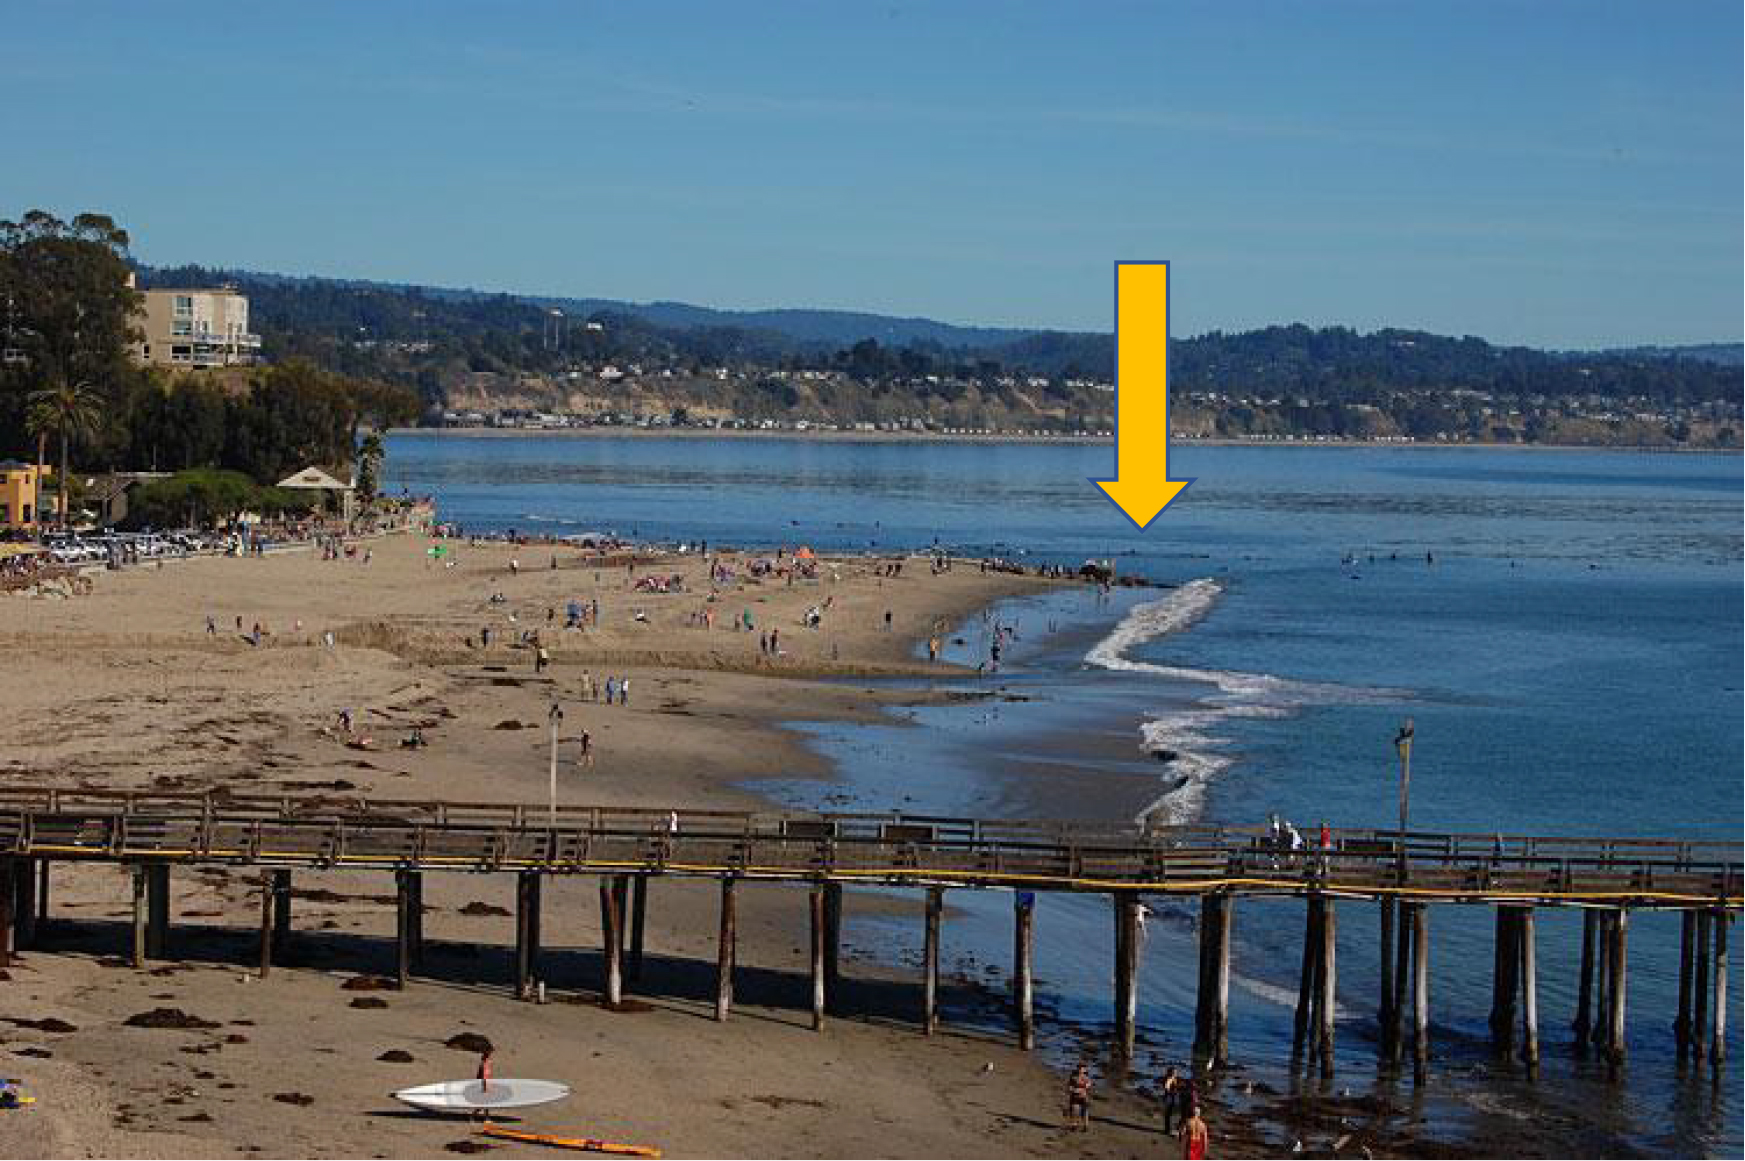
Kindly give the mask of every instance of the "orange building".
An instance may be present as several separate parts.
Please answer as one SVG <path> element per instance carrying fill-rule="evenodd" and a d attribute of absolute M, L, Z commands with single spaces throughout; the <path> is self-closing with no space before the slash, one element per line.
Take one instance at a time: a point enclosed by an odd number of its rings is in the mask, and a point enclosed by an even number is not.
<path fill-rule="evenodd" d="M 33 529 L 43 517 L 40 512 L 39 497 L 42 479 L 50 473 L 49 468 L 12 460 L 0 461 L 0 530 Z"/>

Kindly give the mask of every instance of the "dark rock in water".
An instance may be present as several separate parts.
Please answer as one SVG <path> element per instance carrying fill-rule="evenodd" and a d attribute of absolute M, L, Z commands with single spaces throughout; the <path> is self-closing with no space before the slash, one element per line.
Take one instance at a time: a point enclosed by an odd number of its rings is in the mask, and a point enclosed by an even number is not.
<path fill-rule="evenodd" d="M 471 916 L 507 916 L 511 913 L 505 908 L 480 901 L 472 901 L 459 908 L 461 914 Z"/>
<path fill-rule="evenodd" d="M 384 1009 L 389 1006 L 385 1000 L 375 996 L 360 996 L 352 999 L 349 1006 L 355 1009 Z"/>
<path fill-rule="evenodd" d="M 64 1034 L 77 1031 L 76 1026 L 53 1017 L 35 1020 L 23 1018 L 7 1018 L 6 1022 L 16 1027 L 31 1029 L 54 1034 Z"/>
<path fill-rule="evenodd" d="M 177 1008 L 158 1008 L 135 1014 L 122 1021 L 127 1026 L 148 1028 L 189 1029 L 214 1029 L 221 1026 L 216 1022 L 207 1020 L 188 1014 Z"/>
<path fill-rule="evenodd" d="M 1160 748 L 1152 751 L 1153 756 L 1159 763 L 1167 763 L 1175 761 L 1179 759 L 1181 755 L 1178 751 L 1165 748 Z"/>
<path fill-rule="evenodd" d="M 383 1052 L 376 1059 L 381 1062 L 396 1063 L 412 1063 L 415 1059 L 408 1051 L 397 1049 L 391 1049 Z"/>
<path fill-rule="evenodd" d="M 453 1035 L 444 1042 L 446 1047 L 460 1051 L 472 1053 L 482 1053 L 494 1050 L 492 1043 L 488 1038 L 476 1033 L 464 1032 Z"/>
<path fill-rule="evenodd" d="M 343 990 L 354 991 L 365 991 L 398 990 L 398 982 L 383 976 L 363 975 L 348 978 L 341 986 Z"/>
<path fill-rule="evenodd" d="M 306 1107 L 314 1103 L 314 1099 L 311 1095 L 295 1092 L 273 1094 L 272 1099 L 277 1102 L 302 1107 Z"/>

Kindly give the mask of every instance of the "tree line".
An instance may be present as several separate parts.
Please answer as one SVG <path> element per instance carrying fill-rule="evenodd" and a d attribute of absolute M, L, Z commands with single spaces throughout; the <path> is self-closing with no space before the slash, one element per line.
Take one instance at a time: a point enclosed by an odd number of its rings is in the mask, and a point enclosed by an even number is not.
<path fill-rule="evenodd" d="M 16 221 L 0 221 L 0 457 L 37 459 L 52 442 L 61 480 L 75 464 L 81 471 L 223 469 L 269 484 L 310 463 L 345 469 L 353 462 L 360 428 L 412 422 L 418 412 L 416 395 L 405 387 L 294 359 L 269 366 L 176 374 L 136 365 L 131 356 L 141 296 L 127 285 L 132 266 L 127 233 L 105 214 L 80 214 L 69 222 L 35 209 Z"/>

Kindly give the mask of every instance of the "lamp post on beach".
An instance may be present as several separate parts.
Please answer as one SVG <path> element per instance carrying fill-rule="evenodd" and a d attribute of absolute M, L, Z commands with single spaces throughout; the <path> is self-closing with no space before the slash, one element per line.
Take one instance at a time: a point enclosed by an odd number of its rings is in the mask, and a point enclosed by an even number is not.
<path fill-rule="evenodd" d="M 564 716 L 560 702 L 553 700 L 548 713 L 548 719 L 550 726 L 550 753 L 548 777 L 549 808 L 548 825 L 555 830 L 557 819 L 557 781 L 559 734 L 559 728 Z"/>

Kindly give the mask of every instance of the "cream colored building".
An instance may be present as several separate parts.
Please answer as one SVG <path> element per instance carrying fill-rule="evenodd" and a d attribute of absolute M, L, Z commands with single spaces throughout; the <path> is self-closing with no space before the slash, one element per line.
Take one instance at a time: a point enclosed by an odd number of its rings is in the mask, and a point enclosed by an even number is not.
<path fill-rule="evenodd" d="M 232 289 L 147 289 L 141 293 L 141 311 L 137 321 L 144 338 L 134 347 L 137 360 L 147 365 L 186 368 L 206 368 L 253 363 L 260 348 L 260 337 L 249 330 L 248 298 Z"/>

